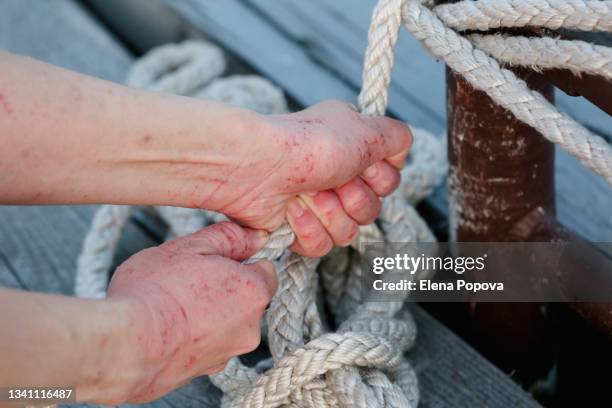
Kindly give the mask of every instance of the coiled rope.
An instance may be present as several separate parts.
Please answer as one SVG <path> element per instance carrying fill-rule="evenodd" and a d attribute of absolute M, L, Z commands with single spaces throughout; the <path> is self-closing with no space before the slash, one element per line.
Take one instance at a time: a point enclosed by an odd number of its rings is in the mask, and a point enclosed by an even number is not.
<path fill-rule="evenodd" d="M 429 194 L 446 174 L 445 147 L 439 139 L 420 129 L 413 129 L 415 139 L 409 163 L 402 171 L 403 182 L 398 191 L 384 201 L 379 224 L 362 227 L 354 249 L 335 249 L 319 266 L 319 260 L 285 253 L 295 236 L 287 224 L 272 233 L 266 246 L 246 262 L 264 259 L 276 260 L 282 256 L 279 269 L 279 289 L 267 313 L 267 340 L 273 357 L 254 368 L 245 367 L 237 358 L 230 361 L 223 373 L 211 377 L 212 382 L 224 391 L 223 406 L 277 406 L 291 404 L 321 407 L 354 404 L 358 400 L 358 406 L 417 406 L 418 394 L 416 375 L 402 354 L 414 343 L 416 328 L 409 313 L 401 309 L 404 302 L 367 303 L 363 297 L 359 256 L 363 242 L 401 242 L 434 241 L 433 235 L 412 205 Z M 163 46 L 149 53 L 134 65 L 128 74 L 127 85 L 225 101 L 267 113 L 278 113 L 286 110 L 284 99 L 280 91 L 262 78 L 254 77 L 219 78 L 225 66 L 222 52 L 210 43 L 188 41 L 182 44 Z M 115 248 L 132 210 L 130 206 L 103 205 L 96 212 L 77 264 L 75 291 L 78 296 L 94 298 L 104 297 Z M 193 209 L 159 206 L 154 209 L 169 226 L 169 237 L 187 235 L 224 218 L 221 214 Z M 338 324 L 337 333 L 325 333 L 326 327 L 316 305 L 322 293 L 333 306 L 334 319 Z M 269 368 L 260 374 L 262 367 Z"/>
<path fill-rule="evenodd" d="M 252 367 L 246 367 L 236 358 L 231 360 L 224 371 L 210 379 L 224 392 L 222 405 L 228 407 L 268 407 L 289 406 L 328 407 L 345 406 L 368 407 L 412 407 L 418 404 L 417 376 L 402 354 L 414 343 L 416 332 L 413 320 L 402 308 L 403 302 L 367 302 L 361 289 L 360 242 L 433 242 L 433 236 L 412 205 L 431 191 L 445 174 L 444 156 L 439 141 L 426 132 L 416 130 L 412 161 L 403 172 L 404 182 L 399 190 L 384 201 L 379 222 L 362 228 L 351 256 L 346 249 L 337 249 L 321 261 L 284 252 L 295 237 L 286 225 L 272 234 L 266 247 L 251 259 L 276 259 L 283 254 L 279 271 L 279 289 L 267 313 L 268 341 L 272 358 Z M 499 64 L 526 64 L 539 69 L 558 67 L 610 77 L 610 52 L 608 48 L 575 41 L 480 34 L 460 35 L 458 31 L 487 30 L 492 28 L 525 26 L 610 31 L 612 27 L 611 1 L 545 0 L 481 0 L 429 7 L 417 0 L 380 0 L 374 11 L 368 37 L 359 105 L 363 114 L 384 115 L 399 28 L 402 24 L 437 58 L 441 59 L 476 88 L 485 92 L 497 103 L 577 158 L 585 165 L 612 183 L 612 150 L 604 140 L 557 110 L 538 93 L 528 89 L 525 83 Z M 213 60 L 215 52 L 196 50 L 196 44 L 188 43 L 186 51 L 179 46 L 168 46 L 152 53 L 132 69 L 130 84 L 147 88 L 190 94 L 221 72 L 219 61 L 198 61 L 196 69 L 188 63 L 200 55 Z M 103 296 L 112 255 L 122 227 L 129 215 L 129 207 L 103 206 L 96 215 L 79 260 L 76 285 L 77 294 L 96 297 Z M 158 211 L 174 235 L 189 233 L 216 219 L 216 215 L 195 210 L 158 207 Z M 336 333 L 328 333 L 317 306 L 318 295 L 325 295 L 338 326 Z M 526 50 L 550 50 L 539 55 L 525 58 Z"/>

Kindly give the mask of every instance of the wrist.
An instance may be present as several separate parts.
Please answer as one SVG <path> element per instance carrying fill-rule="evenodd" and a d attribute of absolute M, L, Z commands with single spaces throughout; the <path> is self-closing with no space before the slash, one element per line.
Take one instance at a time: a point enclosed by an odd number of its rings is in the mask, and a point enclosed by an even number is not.
<path fill-rule="evenodd" d="M 97 163 L 96 174 L 105 176 L 109 190 L 101 193 L 114 195 L 105 201 L 119 204 L 168 205 L 216 210 L 226 204 L 218 190 L 229 190 L 236 170 L 243 164 L 248 151 L 259 145 L 256 141 L 248 142 L 257 135 L 258 114 L 247 110 L 218 103 L 171 95 L 145 95 L 150 114 L 136 129 L 116 144 L 121 147 L 104 151 L 104 158 Z"/>
<path fill-rule="evenodd" d="M 138 343 L 140 334 L 136 333 L 140 325 L 135 324 L 143 313 L 133 302 L 123 300 L 110 300 L 96 301 L 97 317 L 87 316 L 89 320 L 96 319 L 97 324 L 92 333 L 93 338 L 89 341 L 96 345 L 93 351 L 91 369 L 86 369 L 81 377 L 83 381 L 77 387 L 77 397 L 80 402 L 92 402 L 106 404 L 117 404 L 127 402 L 134 389 L 142 382 L 144 367 L 143 360 Z"/>

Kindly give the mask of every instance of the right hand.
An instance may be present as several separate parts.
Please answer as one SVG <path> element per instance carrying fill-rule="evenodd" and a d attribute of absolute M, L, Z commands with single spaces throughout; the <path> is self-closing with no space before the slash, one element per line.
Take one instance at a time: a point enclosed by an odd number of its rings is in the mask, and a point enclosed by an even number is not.
<path fill-rule="evenodd" d="M 224 222 L 205 228 L 198 232 L 137 253 L 119 267 L 113 277 L 108 290 L 108 300 L 127 300 L 131 303 L 134 352 L 141 363 L 135 383 L 128 386 L 117 400 L 140 403 L 154 400 L 196 377 L 221 371 L 230 358 L 254 350 L 260 342 L 260 322 L 264 311 L 277 287 L 276 275 L 273 264 L 267 260 L 245 266 L 238 262 L 252 256 L 268 240 L 265 232 L 246 229 L 232 223 Z"/>

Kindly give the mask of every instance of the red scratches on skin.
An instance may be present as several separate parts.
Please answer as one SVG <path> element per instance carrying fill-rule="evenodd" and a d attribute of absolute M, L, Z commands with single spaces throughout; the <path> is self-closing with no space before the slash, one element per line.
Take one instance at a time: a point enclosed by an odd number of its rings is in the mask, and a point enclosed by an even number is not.
<path fill-rule="evenodd" d="M 11 106 L 6 98 L 3 94 L 0 94 L 0 109 L 6 113 L 7 114 L 12 114 L 13 112 L 12 106 Z"/>
<path fill-rule="evenodd" d="M 91 381 L 92 385 L 99 385 L 102 381 L 102 373 L 101 371 L 97 371 L 95 375 Z"/>
<path fill-rule="evenodd" d="M 187 315 L 185 310 L 181 305 L 180 307 L 180 311 L 184 319 L 187 320 Z"/>
<path fill-rule="evenodd" d="M 287 177 L 286 180 L 289 187 L 302 185 L 307 183 L 310 175 L 314 174 L 314 157 L 313 153 L 306 153 L 303 157 L 302 162 L 295 166 L 294 166 L 293 170 L 296 175 Z"/>
<path fill-rule="evenodd" d="M 372 152 L 379 149 L 373 147 L 380 145 L 384 148 L 386 144 L 386 141 L 383 134 L 380 133 L 373 137 L 374 138 L 369 138 L 364 140 L 364 148 L 362 156 L 365 160 L 371 161 L 372 157 Z"/>
<path fill-rule="evenodd" d="M 305 124 L 316 124 L 320 125 L 323 124 L 323 120 L 322 120 L 318 118 L 312 118 L 310 119 L 302 119 L 298 120 L 298 123 Z"/>
<path fill-rule="evenodd" d="M 288 152 L 294 150 L 294 149 L 299 147 L 300 143 L 293 137 L 288 137 L 290 138 L 285 138 L 282 142 L 284 149 Z"/>
<path fill-rule="evenodd" d="M 359 229 L 357 228 L 352 231 L 351 232 L 348 238 L 348 240 L 352 242 L 355 239 L 359 232 Z"/>
<path fill-rule="evenodd" d="M 300 185 L 306 183 L 307 180 L 306 177 L 287 177 L 287 181 L 289 186 Z"/>
<path fill-rule="evenodd" d="M 197 360 L 196 356 L 194 355 L 190 355 L 187 361 L 184 366 L 185 369 L 191 368 Z"/>
<path fill-rule="evenodd" d="M 312 153 L 307 153 L 304 157 L 305 169 L 304 169 L 307 174 L 311 174 L 313 172 L 314 166 L 314 157 Z"/>

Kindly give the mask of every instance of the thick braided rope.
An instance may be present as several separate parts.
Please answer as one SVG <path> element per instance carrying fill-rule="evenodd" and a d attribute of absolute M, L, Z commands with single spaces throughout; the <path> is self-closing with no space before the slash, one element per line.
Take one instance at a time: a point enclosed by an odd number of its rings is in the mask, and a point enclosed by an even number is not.
<path fill-rule="evenodd" d="M 399 313 L 403 302 L 365 303 L 361 296 L 361 266 L 353 260 L 346 273 L 325 273 L 329 298 L 338 300 L 339 308 L 335 313 L 341 335 L 324 333 L 324 324 L 317 308 L 318 274 L 314 271 L 320 261 L 286 253 L 279 275 L 280 287 L 267 315 L 269 345 L 273 361 L 263 361 L 254 368 L 246 368 L 237 358 L 230 361 L 223 373 L 212 377 L 214 383 L 224 390 L 223 405 L 228 406 L 277 406 L 287 404 L 316 407 L 349 406 L 412 407 L 418 403 L 418 390 L 416 376 L 410 365 L 400 355 L 415 342 L 416 328 L 410 315 L 405 312 Z M 188 42 L 182 46 L 166 46 L 148 55 L 131 70 L 128 83 L 166 91 L 176 90 L 185 94 L 218 99 L 239 104 L 264 106 L 273 111 L 284 105 L 271 98 L 236 98 L 234 88 L 245 89 L 234 78 L 217 80 L 206 86 L 223 64 L 198 60 L 217 55 L 207 43 L 200 49 L 197 43 Z M 429 133 L 415 129 L 414 156 L 403 171 L 404 180 L 415 179 L 414 184 L 403 183 L 399 191 L 383 203 L 382 231 L 373 224 L 362 228 L 359 238 L 360 242 L 388 236 L 399 241 L 435 240 L 426 225 L 410 205 L 427 195 L 441 180 L 445 172 L 445 159 L 442 145 Z M 130 206 L 102 206 L 96 215 L 78 263 L 76 293 L 90 297 L 103 297 L 114 250 L 122 228 L 130 214 Z M 154 207 L 169 227 L 169 238 L 190 233 L 209 223 L 219 221 L 219 215 L 190 209 L 167 207 Z M 246 262 L 254 262 L 261 259 L 277 259 L 293 241 L 294 236 L 287 224 L 272 234 L 266 246 Z M 260 96 L 261 82 L 249 81 L 249 94 Z M 333 283 L 340 276 L 347 276 L 345 281 Z M 269 368 L 263 374 L 257 370 L 262 367 Z M 385 102 L 377 109 L 384 111 Z M 336 294 L 329 290 L 336 287 Z M 199 91 L 189 87 L 200 87 Z"/>
<path fill-rule="evenodd" d="M 404 24 L 411 33 L 436 57 L 444 60 L 449 67 L 462 76 L 474 87 L 487 93 L 495 102 L 509 110 L 519 119 L 537 130 L 546 138 L 578 158 L 584 165 L 605 178 L 608 182 L 612 184 L 612 147 L 601 137 L 592 133 L 573 119 L 555 109 L 540 93 L 530 90 L 525 83 L 508 70 L 501 68 L 498 62 L 483 51 L 474 47 L 470 41 L 446 26 L 432 11 L 425 7 L 417 0 L 406 0 L 401 11 Z M 560 19 L 561 26 L 572 19 Z M 465 2 L 458 4 L 469 4 Z"/>
<path fill-rule="evenodd" d="M 433 11 L 444 22 L 447 27 L 458 31 L 473 30 L 485 31 L 496 28 L 524 27 L 528 26 L 548 28 L 554 30 L 562 28 L 585 31 L 612 31 L 612 2 L 596 0 L 473 0 L 436 6 Z"/>
<path fill-rule="evenodd" d="M 380 107 L 385 106 L 393 54 L 389 49 L 397 40 L 397 32 L 389 33 L 400 19 L 408 30 L 437 58 L 441 59 L 476 88 L 486 92 L 495 102 L 509 110 L 519 119 L 538 130 L 543 136 L 578 158 L 586 166 L 612 183 L 612 149 L 608 143 L 571 118 L 555 109 L 542 95 L 529 89 L 525 83 L 508 70 L 501 68 L 498 62 L 484 51 L 474 47 L 470 41 L 453 30 L 449 26 L 467 30 L 526 25 L 537 25 L 552 28 L 569 28 L 611 31 L 612 27 L 611 1 L 593 1 L 557 0 L 553 1 L 507 0 L 468 1 L 435 7 L 433 11 L 424 6 L 417 0 L 381 0 L 375 8 L 364 65 L 363 84 L 360 101 L 370 111 L 380 113 Z M 571 61 L 571 67 L 574 71 L 595 73 L 605 76 L 609 69 L 609 48 L 602 52 L 603 47 L 592 47 L 593 52 L 599 51 L 601 68 L 595 68 L 589 59 Z M 507 39 L 496 36 L 487 36 L 487 47 L 515 63 L 520 61 L 521 51 L 514 55 L 511 49 L 504 49 Z M 533 46 L 537 47 L 547 41 L 555 41 L 555 47 L 562 51 L 568 44 L 557 40 L 533 39 Z M 527 59 L 531 66 L 536 66 L 537 59 Z M 476 41 L 486 42 L 480 37 L 476 37 Z M 580 42 L 573 49 L 580 48 Z M 382 38 L 387 32 L 388 38 Z"/>
<path fill-rule="evenodd" d="M 582 41 L 571 41 L 556 39 L 548 37 L 532 38 L 519 36 L 487 35 L 474 34 L 467 36 L 474 46 L 485 51 L 498 61 L 502 61 L 506 64 L 518 66 L 528 66 L 538 70 L 555 68 L 571 70 L 575 75 L 585 73 L 602 76 L 608 80 L 612 80 L 612 48 L 592 44 Z"/>

